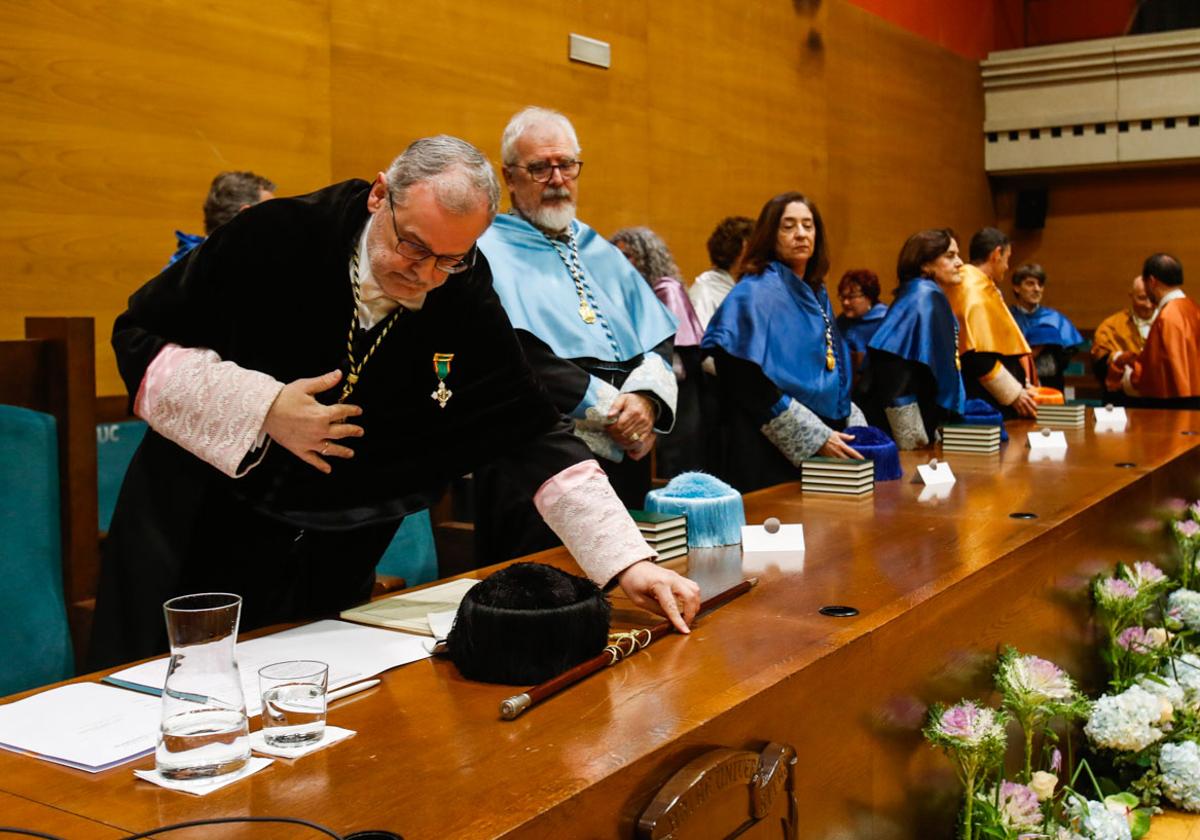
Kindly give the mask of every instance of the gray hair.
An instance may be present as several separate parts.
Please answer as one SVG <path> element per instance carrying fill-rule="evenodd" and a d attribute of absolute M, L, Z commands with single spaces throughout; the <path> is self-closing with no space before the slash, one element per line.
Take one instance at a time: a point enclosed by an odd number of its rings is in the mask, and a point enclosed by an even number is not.
<path fill-rule="evenodd" d="M 501 158 L 504 165 L 509 166 L 516 164 L 518 160 L 515 148 L 517 142 L 524 133 L 533 127 L 548 124 L 557 125 L 565 131 L 574 149 L 574 154 L 578 155 L 581 151 L 575 130 L 569 119 L 560 112 L 536 106 L 529 106 L 520 111 L 512 117 L 502 133 L 501 142 Z"/>
<path fill-rule="evenodd" d="M 478 207 L 482 199 L 486 199 L 489 216 L 495 217 L 499 204 L 499 185 L 491 163 L 476 147 L 458 138 L 446 134 L 414 140 L 392 163 L 386 173 L 387 182 L 397 203 L 404 203 L 408 188 L 420 182 L 431 182 L 438 203 L 446 210 L 457 215 L 468 213 Z"/>
<path fill-rule="evenodd" d="M 609 240 L 615 245 L 623 245 L 631 263 L 648 283 L 652 284 L 663 276 L 681 280 L 680 272 L 666 243 L 648 227 L 639 227 L 620 228 Z"/>

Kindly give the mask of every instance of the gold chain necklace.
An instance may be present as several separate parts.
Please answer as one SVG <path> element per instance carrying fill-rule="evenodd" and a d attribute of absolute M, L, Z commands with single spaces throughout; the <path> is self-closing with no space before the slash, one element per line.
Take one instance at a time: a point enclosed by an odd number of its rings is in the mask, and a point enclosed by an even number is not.
<path fill-rule="evenodd" d="M 345 402 L 352 392 L 366 364 L 373 355 L 400 315 L 404 310 L 402 306 L 389 315 L 387 321 L 374 342 L 360 361 L 356 363 L 354 355 L 354 345 L 355 331 L 359 324 L 360 293 L 359 276 L 359 252 L 357 247 L 352 255 L 351 266 L 351 276 L 354 299 L 354 306 L 347 339 L 348 371 L 338 403 Z"/>
<path fill-rule="evenodd" d="M 546 237 L 567 269 L 574 283 L 579 299 L 579 315 L 582 321 L 587 324 L 593 324 L 597 319 L 596 313 L 589 301 L 583 279 L 583 275 L 576 238 L 573 231 L 568 227 L 568 240 L 571 251 L 571 259 L 569 260 L 566 253 L 559 249 L 559 242 L 551 237 Z"/>

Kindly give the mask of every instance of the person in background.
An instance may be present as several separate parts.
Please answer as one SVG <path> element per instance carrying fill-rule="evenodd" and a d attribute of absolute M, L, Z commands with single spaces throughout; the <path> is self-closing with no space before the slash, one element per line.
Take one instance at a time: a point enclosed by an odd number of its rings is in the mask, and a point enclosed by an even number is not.
<path fill-rule="evenodd" d="M 814 202 L 799 192 L 786 192 L 771 198 L 763 207 L 747 247 L 742 277 L 714 314 L 701 345 L 715 359 L 726 441 L 725 479 L 743 492 L 798 479 L 801 460 L 817 455 L 838 458 L 862 458 L 852 446 L 853 436 L 841 431 L 851 425 L 866 425 L 862 413 L 851 401 L 850 353 L 836 326 L 824 279 L 830 263 L 823 220 Z"/>
<path fill-rule="evenodd" d="M 629 227 L 616 231 L 610 240 L 626 257 L 676 319 L 678 326 L 674 339 L 673 367 L 678 385 L 675 425 L 670 434 L 662 436 L 657 447 L 657 476 L 668 479 L 682 472 L 701 468 L 702 433 L 700 407 L 700 394 L 702 379 L 699 344 L 704 332 L 680 279 L 680 272 L 666 244 L 656 233 L 645 227 Z"/>
<path fill-rule="evenodd" d="M 754 224 L 752 219 L 742 216 L 730 216 L 721 220 L 708 238 L 706 245 L 712 267 L 695 278 L 688 292 L 701 325 L 706 329 L 716 310 L 735 284 L 740 273 L 740 263 Z M 702 385 L 700 389 L 701 423 L 705 432 L 703 436 L 702 466 L 705 471 L 715 475 L 723 475 L 725 471 L 724 442 L 720 404 L 715 379 L 716 369 L 712 358 L 702 354 Z"/>
<path fill-rule="evenodd" d="M 880 326 L 887 311 L 887 305 L 880 302 L 880 283 L 876 273 L 866 269 L 855 269 L 844 273 L 838 284 L 838 295 L 842 311 L 837 320 L 837 324 L 850 349 L 855 377 L 859 374 L 866 355 L 867 344 Z"/>
<path fill-rule="evenodd" d="M 1084 338 L 1067 318 L 1057 310 L 1041 305 L 1046 282 L 1046 273 L 1038 263 L 1028 263 L 1020 266 L 1012 273 L 1012 286 L 1016 303 L 1009 308 L 1019 328 L 1032 349 L 1038 380 L 1044 386 L 1060 390 L 1064 388 L 1065 371 L 1075 350 L 1084 344 Z"/>
<path fill-rule="evenodd" d="M 1145 260 L 1141 274 L 1149 297 L 1156 305 L 1156 312 L 1143 349 L 1139 352 L 1117 351 L 1111 357 L 1108 381 L 1110 390 L 1122 389 L 1124 393 L 1154 407 L 1200 409 L 1200 309 L 1183 291 L 1183 269 L 1178 259 L 1166 253 L 1155 253 Z"/>
<path fill-rule="evenodd" d="M 959 324 L 959 345 L 963 379 L 967 399 L 980 398 L 997 408 L 1006 416 L 1037 417 L 1036 380 L 1032 364 L 1032 352 L 1004 301 L 1000 286 L 1007 273 L 1011 247 L 1008 237 L 996 228 L 986 226 L 972 237 L 969 248 L 969 264 L 962 267 L 962 283 L 944 289 Z"/>
<path fill-rule="evenodd" d="M 1133 278 L 1129 294 L 1130 306 L 1105 318 L 1096 328 L 1091 349 L 1092 370 L 1101 387 L 1105 402 L 1123 402 L 1125 394 L 1121 391 L 1109 391 L 1106 384 L 1111 356 L 1117 352 L 1139 353 L 1144 346 L 1152 324 L 1155 308 L 1146 291 L 1141 274 Z"/>
<path fill-rule="evenodd" d="M 889 431 L 900 449 L 916 449 L 936 439 L 937 426 L 957 420 L 963 412 L 965 396 L 959 368 L 957 323 L 944 290 L 960 283 L 962 263 L 954 231 L 947 228 L 918 231 L 907 239 L 898 255 L 897 274 L 900 284 L 895 300 L 867 345 L 868 360 L 856 390 L 856 401 L 862 406 L 870 425 Z"/>
<path fill-rule="evenodd" d="M 531 106 L 514 115 L 501 135 L 502 174 L 512 202 L 511 213 L 498 215 L 478 243 L 492 267 L 494 287 L 529 360 L 558 409 L 573 421 L 574 433 L 592 450 L 627 508 L 641 509 L 651 484 L 649 453 L 658 434 L 672 431 L 678 386 L 671 363 L 677 322 L 621 252 L 576 217 L 582 161 L 579 142 L 571 122 L 559 112 Z M 513 487 L 502 470 L 475 471 L 477 560 L 488 564 L 557 545 L 557 538 L 539 519 L 529 494 Z"/>
<path fill-rule="evenodd" d="M 189 234 L 176 230 L 177 248 L 168 262 L 168 266 L 179 260 L 200 244 L 218 227 L 231 219 L 244 209 L 275 197 L 276 185 L 268 179 L 248 171 L 221 172 L 213 179 L 203 207 L 205 231 L 205 236 Z"/>
<path fill-rule="evenodd" d="M 742 256 L 753 227 L 753 220 L 743 216 L 731 216 L 723 219 L 711 233 L 706 244 L 712 267 L 697 276 L 688 290 L 688 294 L 701 325 L 706 328 L 714 313 L 736 282 L 737 263 Z"/>

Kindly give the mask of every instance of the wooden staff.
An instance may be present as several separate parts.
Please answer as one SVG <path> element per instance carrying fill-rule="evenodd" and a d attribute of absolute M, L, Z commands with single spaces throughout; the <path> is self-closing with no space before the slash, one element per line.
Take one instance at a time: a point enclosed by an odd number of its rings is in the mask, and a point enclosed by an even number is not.
<path fill-rule="evenodd" d="M 549 680 L 504 700 L 500 707 L 500 714 L 503 720 L 513 720 L 528 709 L 602 669 L 612 666 L 662 637 L 676 631 L 671 621 L 663 621 L 653 626 L 622 633 L 610 634 L 609 644 L 600 654 Z M 757 584 L 757 578 L 750 578 L 704 601 L 700 605 L 697 616 L 723 605 L 747 592 Z"/>

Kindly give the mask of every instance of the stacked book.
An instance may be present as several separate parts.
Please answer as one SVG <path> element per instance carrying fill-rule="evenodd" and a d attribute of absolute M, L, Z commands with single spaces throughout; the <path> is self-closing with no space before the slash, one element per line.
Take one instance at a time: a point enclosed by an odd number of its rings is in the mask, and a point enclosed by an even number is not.
<path fill-rule="evenodd" d="M 1037 419 L 1040 424 L 1049 426 L 1071 428 L 1083 428 L 1085 424 L 1086 408 L 1084 404 L 1066 404 L 1062 405 L 1042 405 L 1037 408 Z"/>
<path fill-rule="evenodd" d="M 999 451 L 1001 440 L 1001 427 L 997 425 L 945 425 L 942 430 L 942 446 L 944 451 L 990 453 Z"/>
<path fill-rule="evenodd" d="M 819 457 L 815 457 L 801 461 L 801 481 L 802 491 L 860 496 L 872 493 L 874 486 L 874 462 L 870 460 L 860 460 Z"/>
<path fill-rule="evenodd" d="M 686 555 L 688 551 L 687 528 L 687 520 L 685 515 L 653 512 L 638 510 L 630 510 L 629 512 L 648 544 L 658 553 L 660 562 Z"/>

